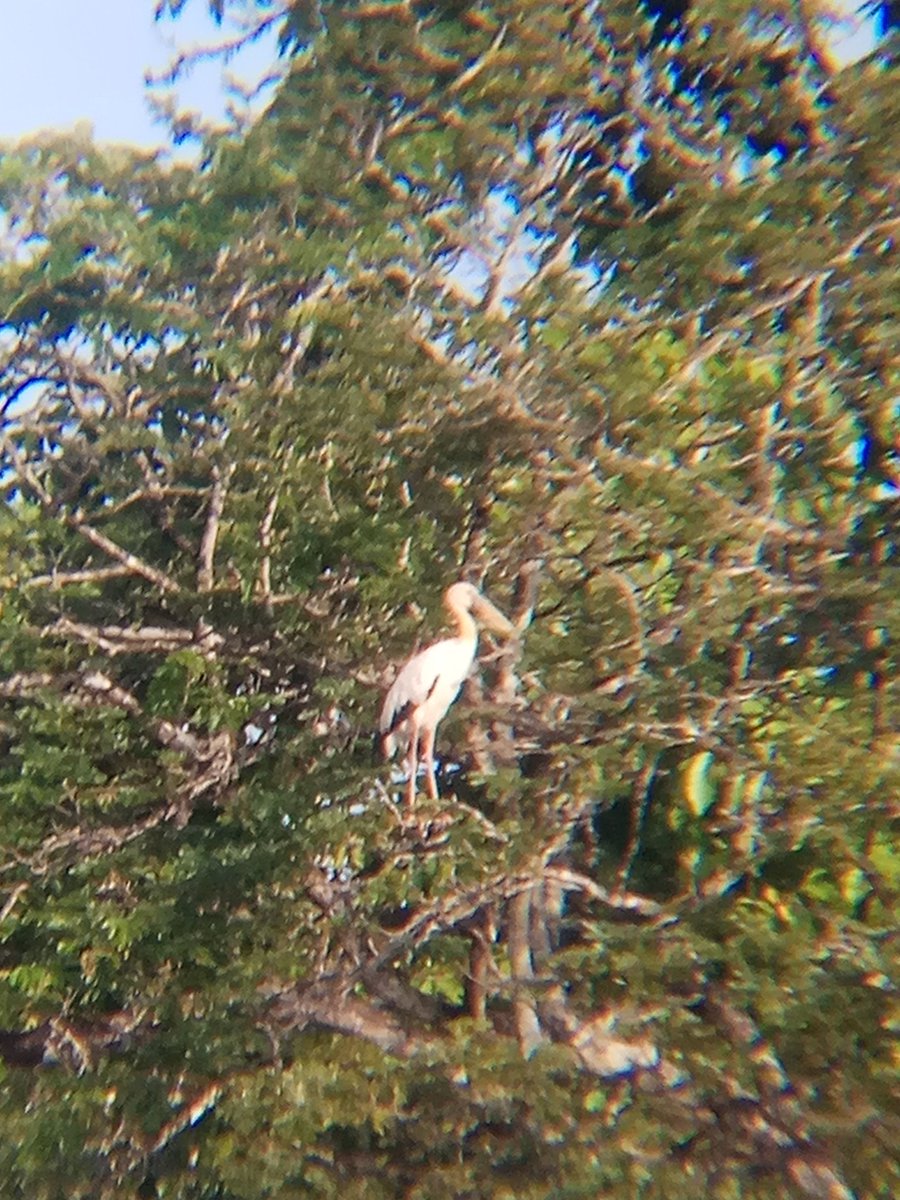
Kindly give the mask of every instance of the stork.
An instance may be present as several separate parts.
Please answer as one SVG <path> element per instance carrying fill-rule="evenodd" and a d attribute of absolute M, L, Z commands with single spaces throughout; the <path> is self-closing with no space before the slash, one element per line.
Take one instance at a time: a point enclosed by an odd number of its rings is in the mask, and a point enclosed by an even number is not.
<path fill-rule="evenodd" d="M 458 582 L 448 588 L 444 596 L 444 603 L 457 627 L 457 636 L 434 643 L 408 660 L 400 670 L 385 698 L 379 721 L 380 744 L 385 757 L 390 759 L 399 747 L 405 748 L 405 764 L 408 774 L 406 798 L 409 805 L 415 801 L 416 777 L 420 756 L 425 766 L 427 790 L 431 799 L 437 799 L 438 793 L 434 770 L 434 745 L 437 726 L 456 698 L 473 664 L 477 648 L 478 622 L 499 633 L 509 636 L 516 632 L 513 624 L 470 583 Z"/>

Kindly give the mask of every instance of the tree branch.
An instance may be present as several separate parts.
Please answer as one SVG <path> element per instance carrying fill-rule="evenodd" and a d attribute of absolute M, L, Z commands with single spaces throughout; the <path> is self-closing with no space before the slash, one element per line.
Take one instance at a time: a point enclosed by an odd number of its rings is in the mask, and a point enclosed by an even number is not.
<path fill-rule="evenodd" d="M 272 601 L 271 578 L 271 554 L 272 532 L 279 499 L 279 492 L 277 488 L 269 498 L 259 529 L 259 538 L 261 553 L 257 583 L 257 592 L 260 598 L 269 605 Z"/>
<path fill-rule="evenodd" d="M 223 471 L 217 464 L 212 467 L 213 484 L 211 488 L 206 523 L 201 541 L 198 559 L 197 590 L 202 593 L 211 591 L 214 584 L 214 558 L 220 523 L 223 513 L 229 484 L 237 465 L 231 463 Z"/>
<path fill-rule="evenodd" d="M 168 654 L 185 647 L 195 647 L 207 655 L 214 652 L 224 644 L 224 638 L 209 628 L 202 625 L 196 630 L 147 626 L 134 629 L 117 626 L 93 626 L 64 617 L 41 630 L 41 636 L 72 638 L 94 645 L 112 656 L 130 653 L 155 653 Z"/>

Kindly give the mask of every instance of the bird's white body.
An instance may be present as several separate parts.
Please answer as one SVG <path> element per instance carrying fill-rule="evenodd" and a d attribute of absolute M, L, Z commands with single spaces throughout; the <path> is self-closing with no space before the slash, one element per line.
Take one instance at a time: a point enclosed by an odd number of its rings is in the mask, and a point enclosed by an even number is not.
<path fill-rule="evenodd" d="M 380 724 L 386 753 L 390 756 L 395 753 L 399 745 L 405 745 L 413 728 L 436 727 L 456 698 L 473 664 L 477 647 L 477 638 L 473 636 L 441 640 L 410 659 L 400 671 L 385 699 Z M 406 715 L 395 724 L 395 718 L 406 709 Z"/>
<path fill-rule="evenodd" d="M 405 763 L 408 773 L 407 798 L 410 803 L 415 797 L 416 777 L 420 750 L 425 767 L 429 794 L 435 799 L 437 795 L 433 756 L 436 727 L 456 698 L 473 664 L 477 648 L 478 628 L 473 612 L 485 623 L 499 632 L 511 634 L 514 626 L 469 583 L 456 583 L 445 593 L 445 604 L 457 624 L 458 636 L 437 642 L 414 656 L 402 667 L 385 698 L 379 722 L 382 749 L 388 758 L 399 748 L 405 749 Z"/>

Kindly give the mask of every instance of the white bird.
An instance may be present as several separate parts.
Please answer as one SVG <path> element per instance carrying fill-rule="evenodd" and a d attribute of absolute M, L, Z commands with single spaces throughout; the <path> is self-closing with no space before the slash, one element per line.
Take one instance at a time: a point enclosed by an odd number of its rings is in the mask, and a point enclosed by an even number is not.
<path fill-rule="evenodd" d="M 433 800 L 439 796 L 434 771 L 434 745 L 437 726 L 456 698 L 473 664 L 477 648 L 478 628 L 475 618 L 498 633 L 510 635 L 515 632 L 513 624 L 470 583 L 458 582 L 449 587 L 444 596 L 444 602 L 458 629 L 457 636 L 436 642 L 408 660 L 399 672 L 385 698 L 379 721 L 380 742 L 384 756 L 390 759 L 399 747 L 405 748 L 405 766 L 408 774 L 406 803 L 412 804 L 415 798 L 417 769 L 420 756 L 425 766 L 428 793 Z"/>

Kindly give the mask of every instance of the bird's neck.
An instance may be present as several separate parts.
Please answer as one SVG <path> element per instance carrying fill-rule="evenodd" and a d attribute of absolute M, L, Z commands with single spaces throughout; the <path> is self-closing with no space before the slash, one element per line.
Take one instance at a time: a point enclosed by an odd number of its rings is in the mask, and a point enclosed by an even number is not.
<path fill-rule="evenodd" d="M 454 617 L 457 627 L 457 635 L 461 640 L 477 642 L 478 632 L 477 624 L 469 612 L 462 610 L 454 613 Z"/>

